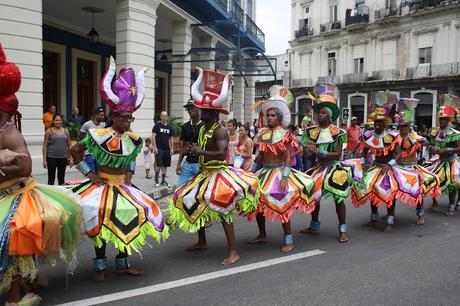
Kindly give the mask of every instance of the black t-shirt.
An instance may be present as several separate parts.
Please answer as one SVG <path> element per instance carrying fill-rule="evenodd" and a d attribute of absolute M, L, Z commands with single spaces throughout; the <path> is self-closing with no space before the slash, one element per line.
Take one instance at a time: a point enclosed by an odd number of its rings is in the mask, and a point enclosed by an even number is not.
<path fill-rule="evenodd" d="M 156 141 L 156 145 L 159 150 L 165 150 L 170 151 L 169 140 L 172 135 L 172 128 L 168 124 L 164 125 L 160 122 L 157 123 L 156 123 L 152 130 L 152 132 L 156 134 L 155 141 Z"/>
<path fill-rule="evenodd" d="M 183 141 L 187 141 L 191 143 L 197 143 L 198 141 L 199 131 L 203 124 L 200 120 L 197 125 L 192 125 L 190 121 L 182 125 L 181 140 Z M 198 163 L 198 157 L 196 156 L 187 156 L 186 160 L 190 163 Z"/>

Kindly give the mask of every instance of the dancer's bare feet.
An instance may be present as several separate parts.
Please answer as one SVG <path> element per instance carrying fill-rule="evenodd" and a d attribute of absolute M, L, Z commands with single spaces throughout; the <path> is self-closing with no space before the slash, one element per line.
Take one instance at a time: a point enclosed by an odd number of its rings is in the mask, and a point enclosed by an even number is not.
<path fill-rule="evenodd" d="M 118 269 L 115 271 L 119 274 L 126 274 L 132 276 L 139 276 L 143 274 L 144 272 L 135 268 L 130 268 L 126 269 Z"/>
<path fill-rule="evenodd" d="M 235 251 L 230 251 L 226 258 L 223 260 L 221 264 L 224 265 L 230 265 L 236 263 L 240 258 L 239 254 Z"/>
<path fill-rule="evenodd" d="M 446 216 L 454 216 L 455 214 L 455 212 L 453 211 L 448 211 L 447 213 L 446 211 Z"/>
<path fill-rule="evenodd" d="M 392 225 L 388 224 L 386 224 L 383 231 L 384 233 L 388 233 L 392 232 Z"/>
<path fill-rule="evenodd" d="M 105 275 L 104 271 L 96 271 L 94 277 L 94 281 L 99 282 L 103 282 L 105 278 Z"/>
<path fill-rule="evenodd" d="M 36 279 L 31 282 L 26 282 L 23 287 L 23 290 L 26 292 L 30 292 L 34 290 L 35 289 L 47 288 L 49 284 L 48 279 L 44 276 L 40 274 L 39 274 Z"/>
<path fill-rule="evenodd" d="M 266 235 L 260 235 L 256 237 L 256 238 L 249 241 L 248 240 L 248 244 L 255 244 L 266 243 L 268 240 Z"/>
<path fill-rule="evenodd" d="M 348 240 L 348 236 L 347 233 L 339 233 L 339 243 L 344 243 L 348 242 L 349 238 Z"/>
<path fill-rule="evenodd" d="M 280 250 L 281 252 L 286 253 L 291 252 L 293 250 L 294 246 L 293 244 L 285 244 Z"/>
<path fill-rule="evenodd" d="M 320 235 L 320 231 L 319 230 L 315 230 L 310 227 L 305 229 L 304 229 L 298 232 L 304 234 L 316 235 Z"/>
<path fill-rule="evenodd" d="M 417 220 L 416 224 L 419 225 L 423 225 L 425 222 L 424 217 L 419 217 Z"/>
<path fill-rule="evenodd" d="M 197 243 L 192 245 L 185 248 L 186 251 L 197 251 L 206 250 L 207 248 L 207 243 L 199 242 Z"/>

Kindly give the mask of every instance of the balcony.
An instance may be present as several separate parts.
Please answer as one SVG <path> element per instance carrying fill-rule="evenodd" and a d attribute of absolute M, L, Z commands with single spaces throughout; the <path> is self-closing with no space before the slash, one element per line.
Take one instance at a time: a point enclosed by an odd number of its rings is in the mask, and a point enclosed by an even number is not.
<path fill-rule="evenodd" d="M 410 3 L 409 8 L 410 13 L 416 12 L 422 10 L 429 8 L 433 8 L 442 5 L 447 5 L 451 3 L 458 3 L 458 1 L 454 0 L 414 0 Z"/>
<path fill-rule="evenodd" d="M 400 74 L 399 70 L 393 69 L 387 69 L 389 70 L 384 70 L 374 71 L 367 77 L 366 81 L 379 81 L 396 80 L 400 78 Z"/>
<path fill-rule="evenodd" d="M 358 9 L 348 9 L 346 13 L 345 23 L 345 27 L 350 30 L 365 27 L 369 22 L 369 7 L 365 5 L 361 4 L 359 4 L 357 8 Z"/>
<path fill-rule="evenodd" d="M 435 65 L 429 64 L 420 64 L 416 67 L 408 68 L 406 74 L 406 79 L 417 79 L 439 77 L 437 78 L 457 76 L 460 75 L 460 64 L 458 61 L 453 63 L 441 64 Z"/>
<path fill-rule="evenodd" d="M 304 40 L 312 36 L 313 36 L 313 29 L 311 28 L 303 28 L 296 31 L 295 32 L 295 39 L 298 40 Z"/>
<path fill-rule="evenodd" d="M 368 76 L 367 73 L 354 73 L 350 74 L 344 74 L 342 77 L 342 83 L 344 84 L 359 83 L 363 83 L 366 81 Z"/>
<path fill-rule="evenodd" d="M 230 2 L 229 11 L 230 19 L 238 24 L 238 25 L 243 26 L 244 15 L 244 11 L 239 5 L 236 0 L 231 0 Z"/>
<path fill-rule="evenodd" d="M 323 76 L 318 78 L 318 82 L 324 82 L 328 83 L 341 84 L 340 80 L 341 81 L 339 76 Z"/>
<path fill-rule="evenodd" d="M 219 7 L 225 12 L 227 12 L 228 6 L 228 0 L 214 0 Z"/>
<path fill-rule="evenodd" d="M 384 20 L 389 20 L 387 19 L 393 20 L 393 18 L 388 18 L 390 17 L 394 17 L 401 16 L 401 7 L 397 7 L 385 8 L 377 10 L 374 13 L 374 21 L 376 22 L 380 22 Z"/>
<path fill-rule="evenodd" d="M 328 32 L 334 30 L 338 30 L 342 28 L 342 22 L 340 21 L 333 21 L 331 22 L 325 23 L 320 25 L 320 33 L 323 33 Z"/>
<path fill-rule="evenodd" d="M 304 78 L 300 79 L 293 79 L 292 81 L 292 85 L 291 87 L 295 88 L 310 87 L 314 86 L 314 85 L 311 78 Z"/>
<path fill-rule="evenodd" d="M 245 15 L 245 26 L 246 32 L 261 44 L 265 45 L 265 35 L 262 31 L 250 17 L 251 16 Z"/>

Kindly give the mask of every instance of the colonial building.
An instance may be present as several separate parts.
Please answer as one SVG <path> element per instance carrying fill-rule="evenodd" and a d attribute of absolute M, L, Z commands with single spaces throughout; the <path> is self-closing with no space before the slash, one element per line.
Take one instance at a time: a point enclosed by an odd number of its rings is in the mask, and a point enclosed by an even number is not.
<path fill-rule="evenodd" d="M 265 51 L 264 33 L 255 24 L 256 0 L 101 0 L 97 1 L 79 0 L 66 1 L 52 0 L 1 0 L 0 5 L 0 39 L 9 61 L 18 64 L 23 76 L 21 88 L 18 94 L 22 116 L 22 130 L 32 154 L 35 173 L 41 171 L 41 147 L 44 133 L 41 114 L 53 103 L 59 112 L 69 117 L 73 106 L 78 106 L 82 115 L 89 119 L 93 107 L 103 105 L 98 89 L 101 76 L 105 72 L 111 54 L 115 57 L 118 67 L 129 66 L 137 70 L 148 67 L 146 75 L 146 96 L 141 109 L 137 111 L 133 129 L 144 137 L 150 135 L 154 116 L 164 109 L 173 117 L 186 118 L 182 105 L 190 98 L 190 87 L 195 66 L 211 69 L 219 69 L 236 75 L 234 79 L 233 96 L 229 95 L 227 107 L 232 110 L 232 117 L 252 119 L 250 104 L 245 106 L 244 101 L 254 101 L 255 81 L 252 77 L 243 78 L 245 66 L 241 64 L 242 59 L 248 61 L 258 53 Z"/>
<path fill-rule="evenodd" d="M 276 84 L 285 86 L 289 85 L 283 81 L 289 80 L 289 55 L 288 51 L 278 55 L 268 56 L 270 62 L 272 66 L 260 72 L 260 76 L 256 76 L 255 88 L 255 99 L 259 100 L 267 96 L 271 86 Z"/>
<path fill-rule="evenodd" d="M 374 92 L 382 90 L 393 92 L 400 97 L 415 97 L 421 101 L 417 109 L 416 124 L 430 127 L 436 123 L 435 113 L 438 96 L 443 93 L 460 94 L 460 1 L 454 0 L 292 0 L 292 23 L 290 61 L 291 77 L 288 84 L 296 96 L 295 119 L 300 120 L 306 108 L 312 102 L 307 98 L 305 88 L 311 88 L 317 80 L 336 83 L 341 90 L 340 109 L 350 108 L 350 116 L 357 116 L 362 122 L 367 120 L 367 105 Z"/>

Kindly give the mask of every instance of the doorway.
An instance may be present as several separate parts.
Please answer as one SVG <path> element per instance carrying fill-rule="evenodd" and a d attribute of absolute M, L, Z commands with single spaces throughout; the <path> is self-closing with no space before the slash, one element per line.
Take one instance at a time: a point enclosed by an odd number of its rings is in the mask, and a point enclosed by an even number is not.
<path fill-rule="evenodd" d="M 415 124 L 420 128 L 424 124 L 428 129 L 432 127 L 433 107 L 433 98 L 434 98 L 432 93 L 425 92 L 421 92 L 414 95 L 414 99 L 415 98 L 420 100 L 416 109 Z"/>
<path fill-rule="evenodd" d="M 158 114 L 162 111 L 168 111 L 166 110 L 165 99 L 165 79 L 160 77 L 156 77 L 158 78 L 155 78 L 155 107 L 154 111 L 157 115 Z M 184 101 L 184 105 L 186 102 L 188 101 Z"/>
<path fill-rule="evenodd" d="M 56 106 L 56 111 L 58 114 L 61 110 L 59 108 L 60 104 L 58 100 L 58 94 L 60 86 L 59 81 L 59 62 L 60 58 L 58 53 L 46 51 L 43 51 L 43 112 L 49 111 L 48 110 L 51 105 Z"/>
<path fill-rule="evenodd" d="M 77 61 L 77 105 L 80 111 L 81 116 L 86 120 L 90 119 L 92 115 L 92 112 L 95 106 L 96 96 L 95 72 L 96 63 L 94 62 L 78 58 Z"/>
<path fill-rule="evenodd" d="M 353 117 L 357 117 L 359 125 L 364 123 L 365 111 L 365 100 L 364 96 L 352 96 L 350 100 L 351 112 L 349 121 Z"/>

